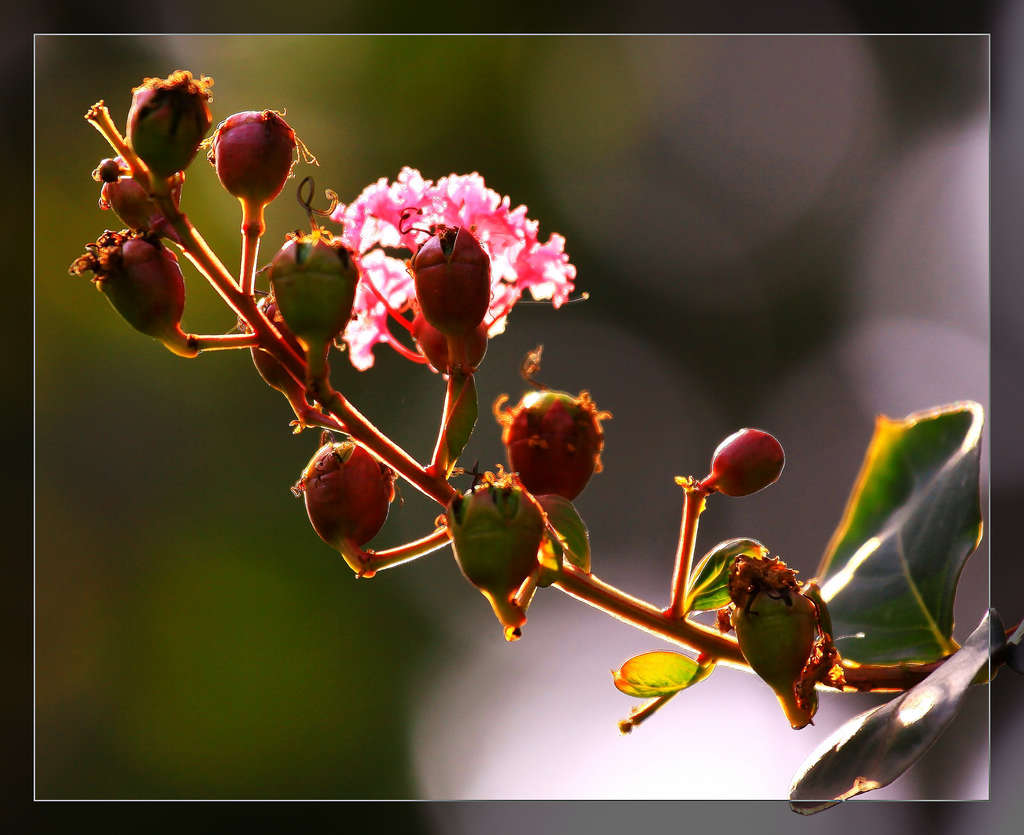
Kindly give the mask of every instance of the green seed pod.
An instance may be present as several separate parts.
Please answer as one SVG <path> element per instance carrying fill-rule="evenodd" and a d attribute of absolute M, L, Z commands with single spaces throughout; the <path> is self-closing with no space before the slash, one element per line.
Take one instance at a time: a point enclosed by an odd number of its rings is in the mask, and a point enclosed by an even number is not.
<path fill-rule="evenodd" d="M 133 98 L 127 121 L 127 141 L 152 171 L 164 178 L 187 167 L 195 156 L 204 136 L 213 122 L 208 104 L 212 79 L 205 77 L 196 80 L 189 71 L 177 70 L 165 79 L 147 78 L 132 90 Z"/>
<path fill-rule="evenodd" d="M 495 483 L 481 483 L 464 495 L 456 496 L 448 506 L 446 516 L 456 559 L 465 577 L 485 595 L 505 630 L 506 638 L 511 640 L 519 636 L 521 627 L 526 621 L 525 611 L 514 599 L 522 584 L 538 567 L 537 555 L 544 531 L 545 514 L 535 499 L 510 477 Z"/>
<path fill-rule="evenodd" d="M 811 655 L 818 626 L 817 611 L 811 600 L 801 594 L 793 572 L 779 560 L 742 557 L 737 558 L 730 573 L 729 590 L 734 606 L 731 623 L 735 629 L 740 649 L 752 669 L 773 689 L 787 718 L 794 729 L 800 729 L 810 723 L 817 709 L 817 695 L 812 689 L 806 699 L 799 698 L 797 692 L 802 673 Z"/>
<path fill-rule="evenodd" d="M 349 251 L 339 242 L 333 241 L 328 233 L 316 229 L 309 235 L 292 235 L 273 258 L 270 269 L 270 280 L 278 308 L 286 324 L 306 351 L 310 380 L 324 374 L 328 348 L 334 339 L 343 331 L 351 316 L 359 275 Z"/>
<path fill-rule="evenodd" d="M 169 350 L 182 356 L 193 357 L 198 353 L 180 327 L 185 298 L 184 281 L 176 256 L 155 238 L 128 232 L 115 232 L 108 230 L 95 243 L 87 246 L 87 252 L 72 264 L 69 271 L 76 276 L 90 270 L 94 275 L 93 282 L 122 316 L 137 330 L 162 341 Z"/>

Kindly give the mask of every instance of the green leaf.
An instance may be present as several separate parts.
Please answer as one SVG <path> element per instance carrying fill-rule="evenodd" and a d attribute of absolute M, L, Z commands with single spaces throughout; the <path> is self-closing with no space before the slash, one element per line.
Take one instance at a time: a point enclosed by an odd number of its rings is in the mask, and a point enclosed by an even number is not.
<path fill-rule="evenodd" d="M 843 657 L 861 663 L 886 664 L 934 661 L 957 650 L 952 638 L 954 594 L 963 565 L 980 541 L 982 528 L 979 494 L 979 444 L 983 422 L 982 406 L 972 402 L 960 402 L 892 420 L 881 415 L 841 521 L 826 550 L 818 574 L 823 599 L 828 603 L 838 648 Z"/>
<path fill-rule="evenodd" d="M 613 680 L 616 688 L 627 695 L 642 698 L 662 697 L 677 692 L 693 685 L 707 678 L 714 669 L 715 663 L 711 661 L 701 664 L 684 655 L 668 651 L 656 651 L 639 655 L 626 661 L 619 670 L 613 672 Z"/>
<path fill-rule="evenodd" d="M 845 723 L 813 752 L 795 777 L 790 792 L 790 807 L 801 814 L 813 814 L 854 796 L 889 784 L 913 765 L 951 723 L 961 708 L 965 693 L 980 672 L 987 671 L 990 656 L 1005 647 L 1005 634 L 995 610 L 990 609 L 960 650 L 914 687 L 885 704 L 865 712 Z"/>
<path fill-rule="evenodd" d="M 456 373 L 452 386 L 450 411 L 445 431 L 443 465 L 447 475 L 450 475 L 459 456 L 470 438 L 476 423 L 478 415 L 477 393 L 473 374 L 465 375 Z"/>
<path fill-rule="evenodd" d="M 728 587 L 728 575 L 735 558 L 741 555 L 747 555 L 763 558 L 768 556 L 768 549 L 755 540 L 739 538 L 721 542 L 705 554 L 692 573 L 685 601 L 684 612 L 709 610 L 721 608 L 730 602 Z"/>
<path fill-rule="evenodd" d="M 591 557 L 588 529 L 572 503 L 560 495 L 554 494 L 547 494 L 536 497 L 547 515 L 549 521 L 558 534 L 565 552 L 565 556 L 571 564 L 586 572 L 590 573 Z"/>

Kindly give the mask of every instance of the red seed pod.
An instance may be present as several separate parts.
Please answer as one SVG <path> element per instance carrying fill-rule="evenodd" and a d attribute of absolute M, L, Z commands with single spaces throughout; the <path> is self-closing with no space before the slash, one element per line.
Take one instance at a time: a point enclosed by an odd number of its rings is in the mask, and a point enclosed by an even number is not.
<path fill-rule="evenodd" d="M 94 273 L 93 282 L 105 295 L 115 309 L 135 328 L 143 333 L 161 340 L 170 350 L 183 356 L 195 356 L 197 352 L 180 326 L 185 300 L 184 281 L 176 256 L 155 238 L 132 233 L 127 235 L 107 230 L 94 244 L 87 245 L 87 252 L 71 265 L 70 272 L 78 276 L 87 270 Z"/>
<path fill-rule="evenodd" d="M 475 237 L 466 228 L 442 226 L 418 250 L 411 260 L 410 267 L 414 277 L 417 297 L 422 315 L 436 329 L 447 336 L 458 336 L 473 330 L 482 322 L 490 302 L 490 259 Z"/>
<path fill-rule="evenodd" d="M 133 98 L 127 121 L 126 138 L 133 149 L 156 174 L 167 177 L 187 167 L 195 156 L 202 140 L 213 122 L 208 104 L 212 79 L 205 77 L 196 80 L 189 71 L 176 70 L 165 79 L 147 78 L 132 90 Z"/>
<path fill-rule="evenodd" d="M 505 634 L 508 641 L 517 638 L 526 619 L 524 608 L 515 600 L 516 594 L 526 579 L 539 568 L 537 555 L 544 532 L 545 515 L 538 502 L 512 477 L 506 475 L 496 482 L 490 481 L 479 484 L 466 494 L 454 497 L 447 509 L 446 518 L 456 559 L 464 575 L 488 599 L 496 616 L 505 628 Z"/>
<path fill-rule="evenodd" d="M 214 167 L 222 184 L 229 193 L 243 201 L 249 201 L 258 205 L 265 205 L 278 196 L 291 172 L 297 143 L 295 133 L 278 112 L 272 110 L 239 112 L 229 117 L 220 124 L 215 133 L 207 158 Z"/>
<path fill-rule="evenodd" d="M 785 464 L 785 454 L 779 441 L 769 433 L 757 429 L 745 428 L 734 433 L 721 442 L 714 452 L 710 473 L 702 482 L 702 487 L 735 497 L 750 495 L 774 483 L 780 476 Z"/>
<path fill-rule="evenodd" d="M 607 412 L 599 411 L 587 392 L 582 392 L 575 398 L 563 391 L 531 391 L 511 410 L 502 409 L 507 397 L 503 395 L 495 402 L 494 413 L 503 428 L 502 440 L 507 450 L 510 469 L 518 474 L 523 485 L 535 495 L 558 494 L 571 501 L 582 491 L 593 474 L 601 471 L 600 455 L 604 441 L 601 421 L 612 416 Z"/>
<path fill-rule="evenodd" d="M 293 489 L 296 494 L 303 493 L 308 516 L 316 533 L 328 544 L 339 550 L 346 544 L 362 546 L 378 533 L 386 520 L 390 504 L 394 497 L 394 472 L 352 441 L 327 442 L 315 453 Z"/>
<path fill-rule="evenodd" d="M 487 349 L 488 339 L 486 325 L 482 322 L 472 331 L 456 337 L 447 337 L 428 322 L 419 312 L 412 323 L 412 334 L 421 352 L 425 356 L 436 371 L 447 374 L 451 369 L 452 363 L 450 358 L 449 339 L 455 341 L 456 347 L 462 354 L 461 362 L 456 360 L 464 372 L 474 371 L 482 361 Z"/>

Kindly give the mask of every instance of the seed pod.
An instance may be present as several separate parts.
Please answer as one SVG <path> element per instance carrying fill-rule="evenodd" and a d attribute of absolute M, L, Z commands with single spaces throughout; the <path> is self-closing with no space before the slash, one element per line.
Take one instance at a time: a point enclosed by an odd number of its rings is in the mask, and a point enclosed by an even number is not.
<path fill-rule="evenodd" d="M 328 544 L 340 551 L 347 544 L 362 546 L 377 534 L 385 522 L 391 501 L 395 498 L 394 472 L 352 441 L 327 442 L 316 451 L 292 491 L 303 493 L 308 516 L 316 533 Z"/>
<path fill-rule="evenodd" d="M 489 601 L 495 614 L 506 630 L 506 639 L 515 639 L 526 620 L 524 609 L 513 599 L 523 583 L 538 567 L 537 553 L 544 533 L 544 513 L 536 500 L 510 477 L 498 483 L 487 482 L 478 485 L 465 495 L 456 496 L 448 506 L 446 516 L 456 559 L 464 575 Z"/>
<path fill-rule="evenodd" d="M 611 414 L 599 411 L 587 392 L 582 392 L 575 398 L 564 392 L 547 390 L 528 392 L 512 410 L 503 410 L 504 396 L 495 403 L 495 416 L 503 427 L 502 440 L 506 447 L 510 469 L 518 474 L 523 485 L 535 495 L 556 494 L 572 500 L 582 491 L 593 474 L 601 470 L 600 454 L 605 439 L 599 423 Z"/>
<path fill-rule="evenodd" d="M 714 452 L 710 474 L 701 482 L 704 489 L 712 489 L 729 496 L 739 497 L 752 494 L 774 483 L 780 476 L 785 464 L 785 454 L 779 441 L 769 433 L 757 429 L 745 428 L 734 433 L 721 442 Z"/>
<path fill-rule="evenodd" d="M 93 282 L 105 295 L 115 309 L 137 330 L 162 341 L 169 350 L 182 356 L 196 356 L 197 350 L 189 344 L 187 335 L 181 329 L 180 322 L 184 307 L 184 281 L 176 256 L 156 239 L 138 234 L 126 234 L 107 230 L 94 244 L 87 245 L 87 252 L 71 265 L 70 272 L 78 276 L 87 270 L 94 273 Z"/>
<path fill-rule="evenodd" d="M 436 329 L 447 336 L 459 336 L 473 330 L 482 322 L 490 302 L 490 258 L 470 231 L 460 227 L 441 226 L 418 250 L 411 260 L 410 267 L 413 274 L 418 302 L 423 316 Z"/>
<path fill-rule="evenodd" d="M 810 723 L 817 709 L 817 696 L 812 688 L 805 697 L 797 693 L 801 675 L 811 655 L 818 626 L 817 611 L 813 603 L 801 593 L 793 571 L 789 569 L 779 560 L 739 556 L 730 571 L 729 590 L 734 606 L 731 622 L 736 632 L 740 650 L 751 667 L 774 691 L 791 727 L 798 729 Z"/>
<path fill-rule="evenodd" d="M 228 192 L 243 202 L 265 205 L 278 196 L 291 172 L 297 145 L 295 133 L 278 112 L 270 110 L 240 112 L 229 117 L 220 124 L 216 130 L 207 158 L 215 168 L 221 183 Z"/>
<path fill-rule="evenodd" d="M 307 353 L 309 380 L 325 374 L 327 352 L 331 343 L 344 329 L 350 318 L 359 276 L 349 251 L 339 242 L 333 241 L 327 233 L 315 229 L 311 235 L 292 235 L 273 258 L 270 269 L 270 280 L 279 310 L 289 328 Z"/>
<path fill-rule="evenodd" d="M 165 178 L 187 167 L 195 156 L 202 140 L 212 123 L 208 102 L 211 98 L 209 90 L 213 83 L 211 78 L 194 79 L 190 72 L 177 70 L 165 79 L 147 78 L 132 91 L 133 98 L 127 121 L 127 141 L 152 171 Z"/>
<path fill-rule="evenodd" d="M 412 322 L 412 334 L 421 352 L 428 360 L 433 368 L 440 373 L 449 373 L 454 365 L 460 366 L 462 371 L 468 373 L 476 370 L 486 353 L 488 343 L 487 328 L 484 322 L 468 333 L 454 337 L 447 337 L 428 322 L 419 312 Z M 461 354 L 461 361 L 457 359 L 453 364 L 451 358 L 450 343 L 455 343 L 456 354 Z"/>

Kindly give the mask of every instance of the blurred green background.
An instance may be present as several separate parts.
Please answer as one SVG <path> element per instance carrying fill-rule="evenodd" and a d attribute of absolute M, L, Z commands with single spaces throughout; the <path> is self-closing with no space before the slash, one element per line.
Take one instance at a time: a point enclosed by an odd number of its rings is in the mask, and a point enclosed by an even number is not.
<path fill-rule="evenodd" d="M 575 392 L 586 387 L 615 417 L 607 426 L 606 467 L 578 502 L 592 529 L 596 574 L 654 601 L 666 594 L 680 506 L 672 475 L 701 472 L 718 440 L 743 425 L 762 426 L 782 438 L 789 460 L 780 484 L 756 498 L 715 506 L 702 522 L 700 548 L 731 536 L 754 535 L 810 577 L 841 510 L 878 411 L 894 416 L 955 399 L 987 400 L 987 41 L 983 38 L 187 37 L 37 37 L 37 259 L 36 778 L 40 798 L 328 798 L 648 796 L 635 766 L 589 757 L 620 789 L 559 777 L 531 783 L 529 751 L 543 759 L 536 739 L 508 759 L 487 743 L 487 729 L 557 704 L 577 704 L 587 736 L 556 740 L 582 762 L 631 705 L 611 691 L 606 670 L 622 662 L 617 649 L 587 662 L 596 680 L 554 684 L 530 670 L 563 670 L 583 652 L 564 624 L 586 621 L 588 653 L 627 629 L 551 592 L 537 598 L 521 645 L 506 647 L 483 599 L 464 583 L 447 551 L 359 583 L 309 528 L 301 503 L 287 492 L 318 443 L 314 433 L 290 436 L 288 407 L 254 372 L 247 351 L 178 359 L 124 325 L 86 280 L 68 277 L 67 266 L 115 217 L 98 209 L 90 171 L 110 150 L 80 116 L 99 98 L 122 124 L 135 83 L 180 67 L 214 77 L 214 121 L 244 109 L 281 109 L 321 164 L 297 168 L 351 201 L 366 184 L 411 164 L 429 178 L 473 170 L 541 222 L 541 239 L 560 231 L 590 300 L 555 311 L 546 305 L 521 306 L 490 348 L 480 376 L 481 419 L 465 459 L 494 467 L 502 453 L 487 407 L 500 392 L 519 393 L 518 359 L 540 341 L 545 345 L 544 381 Z M 333 381 L 362 411 L 422 460 L 431 450 L 444 386 L 437 376 L 379 347 L 376 367 L 360 375 L 337 356 Z M 982 796 L 986 704 L 972 704 L 962 730 L 890 796 Z M 201 158 L 188 171 L 182 205 L 227 265 L 237 264 L 239 210 Z M 391 545 L 427 532 L 438 509 L 406 486 L 378 543 Z M 189 271 L 186 330 L 212 333 L 231 329 L 233 320 L 201 278 Z M 974 626 L 986 605 L 987 540 L 968 566 L 957 609 L 960 636 Z M 289 188 L 269 210 L 264 261 L 286 232 L 307 223 Z M 679 777 L 676 785 L 654 782 L 656 796 L 718 796 Z M 782 797 L 784 780 L 743 783 L 734 796 Z M 783 728 L 786 750 L 799 763 L 813 744 Z M 723 692 L 695 689 L 689 710 L 713 710 Z M 782 718 L 766 690 L 750 715 Z M 685 733 L 683 710 L 663 723 L 664 735 Z M 478 776 L 510 770 L 522 766 L 504 785 Z M 483 681 L 472 680 L 483 659 L 497 665 Z M 955 754 L 976 779 L 943 765 Z M 639 634 L 635 652 L 657 646 Z"/>

